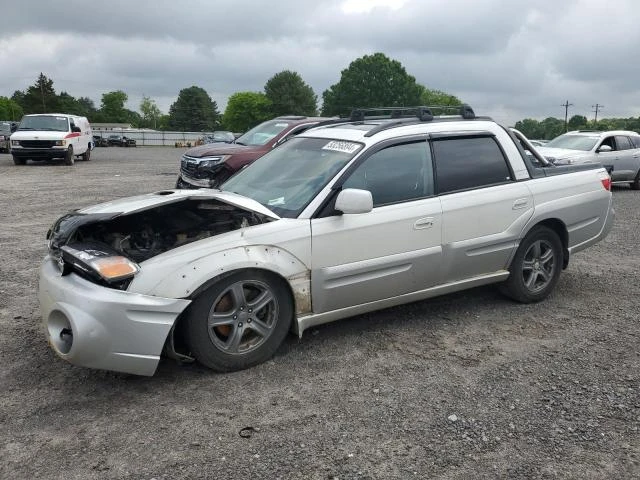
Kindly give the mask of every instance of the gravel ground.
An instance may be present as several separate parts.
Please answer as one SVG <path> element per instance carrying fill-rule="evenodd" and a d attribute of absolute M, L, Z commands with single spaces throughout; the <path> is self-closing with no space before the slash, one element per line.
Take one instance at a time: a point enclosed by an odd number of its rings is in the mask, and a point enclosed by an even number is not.
<path fill-rule="evenodd" d="M 196 365 L 181 366 L 164 359 L 154 377 L 146 378 L 74 367 L 57 358 L 44 341 L 36 296 L 38 264 L 45 253 L 45 234 L 52 221 L 70 209 L 123 196 L 173 187 L 181 150 L 168 148 L 96 149 L 90 162 L 68 167 L 51 163 L 14 167 L 10 155 L 0 155 L 0 327 L 0 425 L 0 478 L 100 479 L 259 478 L 342 478 L 638 478 L 640 474 L 640 409 L 638 295 L 640 288 L 640 192 L 618 187 L 613 193 L 617 217 L 615 228 L 605 241 L 573 257 L 554 294 L 540 305 L 519 305 L 504 298 L 491 286 L 357 317 L 307 331 L 301 340 L 290 336 L 273 360 L 246 371 L 221 376 Z"/>

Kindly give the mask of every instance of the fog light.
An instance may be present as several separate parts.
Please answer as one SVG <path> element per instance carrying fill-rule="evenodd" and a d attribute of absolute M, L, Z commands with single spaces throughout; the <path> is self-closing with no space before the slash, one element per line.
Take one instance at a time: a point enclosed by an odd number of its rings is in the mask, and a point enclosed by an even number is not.
<path fill-rule="evenodd" d="M 47 325 L 51 346 L 62 354 L 68 354 L 72 348 L 73 340 L 73 332 L 69 320 L 63 312 L 56 310 L 51 313 L 48 320 Z"/>

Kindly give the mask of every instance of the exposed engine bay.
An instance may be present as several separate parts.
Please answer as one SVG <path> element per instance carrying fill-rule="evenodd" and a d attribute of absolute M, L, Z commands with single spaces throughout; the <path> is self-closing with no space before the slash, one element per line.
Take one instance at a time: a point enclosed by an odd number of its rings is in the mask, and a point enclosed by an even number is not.
<path fill-rule="evenodd" d="M 50 248 L 54 250 L 63 246 L 77 243 L 90 244 L 106 244 L 114 250 L 136 262 L 142 262 L 150 258 L 181 246 L 213 236 L 270 221 L 269 217 L 212 199 L 204 200 L 188 199 L 179 202 L 163 205 L 132 214 L 111 216 L 97 215 L 74 213 L 64 216 L 55 224 L 50 233 Z"/>

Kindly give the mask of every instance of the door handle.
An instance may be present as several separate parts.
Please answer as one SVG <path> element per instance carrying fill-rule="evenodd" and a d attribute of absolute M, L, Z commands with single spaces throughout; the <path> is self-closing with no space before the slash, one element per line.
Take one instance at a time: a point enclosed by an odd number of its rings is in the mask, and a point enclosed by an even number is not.
<path fill-rule="evenodd" d="M 528 199 L 526 198 L 521 198 L 523 199 L 518 199 L 514 201 L 512 208 L 514 210 L 525 208 L 528 206 Z"/>
<path fill-rule="evenodd" d="M 418 229 L 423 229 L 430 228 L 433 226 L 434 222 L 434 218 L 432 217 L 426 217 L 416 220 L 414 223 L 413 228 L 417 230 Z"/>

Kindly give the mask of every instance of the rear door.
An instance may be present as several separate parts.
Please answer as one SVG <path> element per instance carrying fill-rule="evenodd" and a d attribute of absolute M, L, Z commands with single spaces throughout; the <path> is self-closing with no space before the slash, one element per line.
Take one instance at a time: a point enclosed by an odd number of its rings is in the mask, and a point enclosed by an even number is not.
<path fill-rule="evenodd" d="M 515 180 L 507 159 L 497 140 L 490 132 L 465 135 L 434 135 L 431 143 L 435 165 L 436 190 L 440 197 L 442 208 L 443 281 L 450 282 L 493 273 L 506 269 L 526 223 L 534 211 L 533 197 L 525 182 Z"/>
<path fill-rule="evenodd" d="M 618 157 L 614 166 L 615 180 L 634 180 L 637 170 L 637 156 L 638 152 L 634 147 L 629 137 L 624 135 L 616 135 L 615 140 Z"/>
<path fill-rule="evenodd" d="M 314 314 L 388 298 L 424 289 L 440 282 L 441 245 L 441 212 L 440 201 L 434 194 L 432 164 L 426 138 L 412 141 L 408 140 L 382 145 L 363 160 L 341 180 L 342 187 L 370 190 L 375 205 L 372 211 L 364 214 L 336 215 L 312 219 L 312 297 Z"/>

